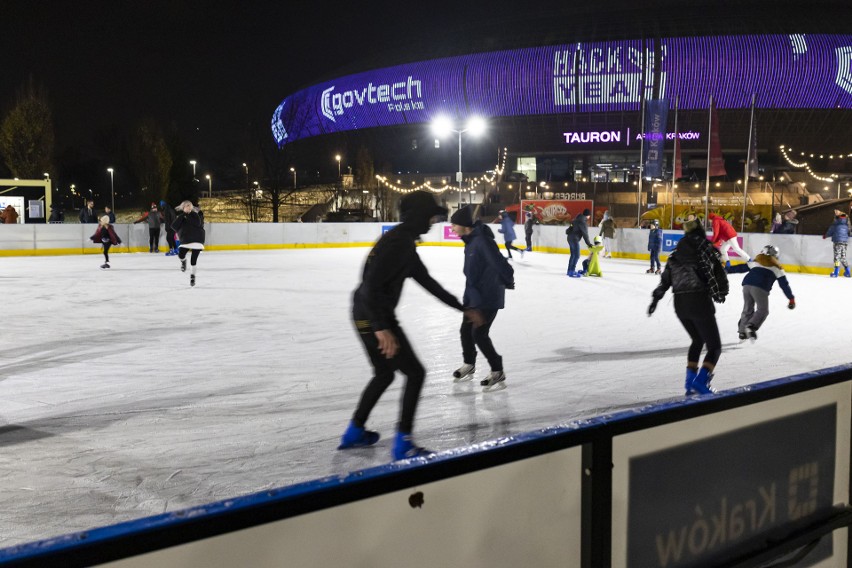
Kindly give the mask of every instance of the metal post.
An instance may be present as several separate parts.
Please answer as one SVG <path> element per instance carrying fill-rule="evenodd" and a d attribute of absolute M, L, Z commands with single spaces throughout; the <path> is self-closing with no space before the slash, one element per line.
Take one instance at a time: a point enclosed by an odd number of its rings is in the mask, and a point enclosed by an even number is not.
<path fill-rule="evenodd" d="M 641 217 L 641 207 L 644 167 L 644 142 L 645 134 L 644 130 L 645 126 L 645 100 L 643 95 L 641 107 L 640 106 L 642 115 L 641 122 L 640 152 L 639 169 L 639 178 L 637 192 L 637 227 L 640 227 Z"/>
<path fill-rule="evenodd" d="M 674 195 L 676 180 L 675 175 L 679 158 L 677 154 L 678 142 L 678 109 L 679 99 L 676 95 L 675 102 L 674 138 L 674 144 L 672 168 L 671 204 L 670 229 L 674 229 L 673 223 L 675 215 L 674 211 L 675 207 L 675 200 Z"/>
<path fill-rule="evenodd" d="M 707 230 L 707 222 L 709 214 L 709 203 L 710 173 L 711 159 L 710 155 L 711 149 L 712 127 L 712 118 L 713 98 L 710 94 L 709 120 L 708 123 L 708 146 L 707 150 L 706 173 L 705 196 L 705 214 L 703 226 Z"/>
<path fill-rule="evenodd" d="M 746 213 L 747 193 L 750 161 L 751 159 L 751 152 L 753 132 L 754 114 L 756 94 L 753 92 L 752 101 L 749 136 L 748 143 L 747 154 L 745 164 L 743 181 L 744 185 L 743 190 L 743 205 L 741 225 L 741 231 L 744 231 L 744 226 Z"/>
<path fill-rule="evenodd" d="M 462 169 L 462 132 L 460 129 L 458 133 L 459 163 L 458 170 L 459 195 L 458 193 L 458 209 L 462 208 L 461 207 L 461 198 L 463 178 Z"/>

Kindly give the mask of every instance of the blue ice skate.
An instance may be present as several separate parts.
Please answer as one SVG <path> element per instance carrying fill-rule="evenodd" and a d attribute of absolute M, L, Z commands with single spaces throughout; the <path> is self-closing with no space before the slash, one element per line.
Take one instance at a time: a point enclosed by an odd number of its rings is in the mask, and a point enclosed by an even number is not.
<path fill-rule="evenodd" d="M 691 384 L 692 392 L 699 394 L 712 394 L 716 392 L 710 385 L 713 375 L 706 367 L 702 367 L 698 372 Z"/>
<path fill-rule="evenodd" d="M 833 278 L 837 278 L 839 274 L 839 266 L 836 265 L 832 273 L 830 273 L 830 277 Z"/>
<path fill-rule="evenodd" d="M 428 456 L 435 453 L 420 446 L 414 444 L 411 434 L 398 432 L 395 439 L 392 454 L 394 460 L 400 460 Z"/>
<path fill-rule="evenodd" d="M 848 278 L 852 277 L 852 273 L 850 273 L 850 268 L 851 267 L 847 266 L 844 271 L 844 277 Z"/>
<path fill-rule="evenodd" d="M 698 373 L 697 369 L 693 369 L 688 367 L 686 368 L 685 387 L 686 395 L 697 394 L 697 391 L 693 387 L 693 383 Z"/>
<path fill-rule="evenodd" d="M 348 449 L 352 448 L 365 447 L 373 445 L 379 440 L 380 436 L 377 432 L 369 431 L 362 427 L 359 427 L 351 420 L 341 439 L 340 444 L 337 449 Z"/>

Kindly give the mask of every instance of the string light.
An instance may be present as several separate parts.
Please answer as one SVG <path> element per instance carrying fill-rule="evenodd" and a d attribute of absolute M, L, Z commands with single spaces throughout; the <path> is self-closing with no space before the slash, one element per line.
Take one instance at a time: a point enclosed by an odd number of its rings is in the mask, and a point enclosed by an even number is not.
<path fill-rule="evenodd" d="M 837 176 L 822 177 L 813 171 L 809 163 L 805 162 L 797 163 L 788 155 L 788 151 L 792 151 L 792 148 L 789 148 L 784 145 L 780 145 L 780 150 L 785 160 L 790 165 L 796 168 L 802 168 L 806 170 L 810 176 L 819 181 L 826 182 L 834 182 L 836 177 Z M 852 154 L 848 154 L 847 157 L 852 157 Z M 806 155 L 803 151 L 800 155 Z M 844 157 L 841 153 L 838 157 Z M 809 155 L 812 157 L 815 155 L 811 154 Z"/>
<path fill-rule="evenodd" d="M 375 175 L 378 182 L 393 191 L 400 193 L 409 193 L 420 190 L 430 191 L 434 193 L 442 193 L 446 191 L 458 191 L 457 187 L 446 184 L 439 186 L 432 186 L 430 182 L 425 182 L 417 186 L 405 187 L 401 185 L 401 180 L 397 180 L 396 184 L 390 181 L 385 176 Z M 503 148 L 502 154 L 500 158 L 500 162 L 495 167 L 493 176 L 484 175 L 480 177 L 469 178 L 465 181 L 473 185 L 484 182 L 493 184 L 497 177 L 503 174 L 507 156 L 507 148 Z"/>

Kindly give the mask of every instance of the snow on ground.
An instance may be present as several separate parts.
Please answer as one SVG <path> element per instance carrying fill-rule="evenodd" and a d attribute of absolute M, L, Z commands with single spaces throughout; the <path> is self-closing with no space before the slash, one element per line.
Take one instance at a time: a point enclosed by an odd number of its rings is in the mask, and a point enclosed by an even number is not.
<path fill-rule="evenodd" d="M 10 257 L 0 259 L 3 298 L 0 360 L 0 547 L 194 506 L 221 499 L 388 462 L 402 381 L 400 375 L 376 408 L 368 425 L 384 435 L 377 447 L 345 452 L 334 450 L 371 371 L 349 317 L 350 303 L 368 248 L 203 253 L 199 261 L 198 285 L 192 289 L 176 258 L 146 254 L 113 254 L 111 270 L 98 270 L 102 256 Z M 644 261 L 604 259 L 604 278 L 567 279 L 567 256 L 532 253 L 514 261 L 517 289 L 507 292 L 507 305 L 492 327 L 492 338 L 505 363 L 508 389 L 484 395 L 477 381 L 489 371 L 483 356 L 474 382 L 454 384 L 450 373 L 462 362 L 458 328 L 462 317 L 408 280 L 397 314 L 428 371 L 415 428 L 416 441 L 438 451 L 681 396 L 688 338 L 675 317 L 669 293 L 651 319 L 645 311 L 659 277 L 645 274 Z M 842 331 L 852 280 L 794 274 L 788 276 L 799 306 L 792 312 L 777 285 L 770 296 L 771 313 L 755 344 L 738 342 L 735 326 L 742 306 L 741 275 L 731 275 L 731 296 L 717 311 L 725 345 L 713 385 L 725 389 L 849 362 L 848 339 Z M 419 252 L 435 278 L 460 297 L 463 287 L 461 248 L 421 247 Z"/>

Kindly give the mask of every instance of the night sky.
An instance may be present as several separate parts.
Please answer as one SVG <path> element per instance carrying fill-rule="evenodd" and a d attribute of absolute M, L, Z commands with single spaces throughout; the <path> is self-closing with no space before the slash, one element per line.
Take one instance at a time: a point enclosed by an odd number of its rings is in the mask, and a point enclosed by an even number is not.
<path fill-rule="evenodd" d="M 553 31 L 569 25 L 608 28 L 629 26 L 631 18 L 620 16 L 618 11 L 637 4 L 632 0 L 598 0 L 592 4 L 550 0 L 526 3 L 505 0 L 450 2 L 255 1 L 251 2 L 170 0 L 49 2 L 41 0 L 0 0 L 0 117 L 14 104 L 15 94 L 30 76 L 46 90 L 54 112 L 57 157 L 71 152 L 108 162 L 114 158 L 93 142 L 107 130 L 129 131 L 140 118 L 152 117 L 165 127 L 174 126 L 186 149 L 201 165 L 243 161 L 246 136 L 261 125 L 266 131 L 273 111 L 283 98 L 301 88 L 353 71 L 399 63 L 406 53 L 412 61 L 429 57 L 442 45 L 478 37 L 481 50 L 504 48 L 506 37 L 537 38 L 537 26 L 548 24 Z M 641 9 L 677 16 L 676 6 L 693 5 L 699 1 L 645 0 Z M 704 3 L 723 9 L 727 0 Z"/>

